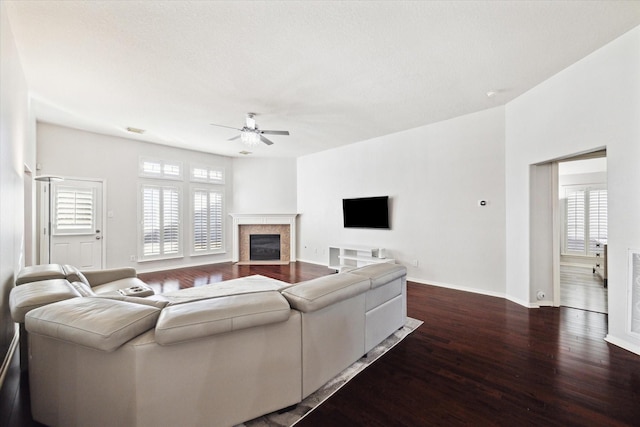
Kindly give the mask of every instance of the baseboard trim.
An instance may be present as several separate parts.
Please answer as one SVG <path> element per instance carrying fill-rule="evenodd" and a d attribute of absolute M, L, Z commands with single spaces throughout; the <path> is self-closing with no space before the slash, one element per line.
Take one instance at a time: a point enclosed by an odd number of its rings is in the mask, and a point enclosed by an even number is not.
<path fill-rule="evenodd" d="M 18 347 L 19 339 L 19 334 L 16 328 L 13 337 L 9 347 L 2 364 L 0 367 L 0 389 L 2 389 L 4 382 L 6 376 L 16 349 Z"/>
<path fill-rule="evenodd" d="M 607 334 L 605 338 L 604 337 L 605 341 L 611 344 L 624 349 L 640 356 L 640 346 L 630 343 L 629 342 L 615 337 L 609 334 Z"/>
<path fill-rule="evenodd" d="M 424 285 L 431 285 L 439 287 L 482 295 L 505 299 L 527 308 L 540 308 L 541 304 L 537 303 L 530 303 L 526 301 L 515 298 L 500 292 L 488 291 L 480 289 L 454 285 L 446 283 L 431 281 L 425 281 L 422 279 L 418 279 L 411 277 L 407 277 L 407 280 L 416 283 Z"/>
<path fill-rule="evenodd" d="M 320 266 L 324 266 L 328 268 L 327 264 L 320 262 L 313 261 L 300 259 L 296 259 L 298 260 L 296 261 L 303 262 Z"/>

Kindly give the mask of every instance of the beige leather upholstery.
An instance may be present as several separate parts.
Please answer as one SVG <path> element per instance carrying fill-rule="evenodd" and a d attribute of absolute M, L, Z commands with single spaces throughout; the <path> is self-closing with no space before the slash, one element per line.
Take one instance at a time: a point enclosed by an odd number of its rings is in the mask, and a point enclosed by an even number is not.
<path fill-rule="evenodd" d="M 49 426 L 175 426 L 230 426 L 297 403 L 327 382 L 404 324 L 406 317 L 406 268 L 385 263 L 383 267 L 356 269 L 354 273 L 335 274 L 287 287 L 272 279 L 255 277 L 145 298 L 123 296 L 110 291 L 82 298 L 74 298 L 33 309 L 25 315 L 29 339 L 31 405 L 34 419 Z M 113 281 L 94 286 L 90 291 L 105 290 L 114 282 L 129 283 L 137 278 L 112 276 Z M 70 284 L 64 280 L 70 290 L 87 290 L 81 281 Z"/>
<path fill-rule="evenodd" d="M 378 264 L 370 264 L 350 271 L 350 273 L 361 276 L 366 277 L 371 279 L 371 289 L 377 288 L 401 277 L 406 276 L 406 268 L 401 265 L 386 263 L 380 263 Z"/>
<path fill-rule="evenodd" d="M 335 303 L 366 292 L 370 287 L 370 280 L 364 277 L 346 273 L 342 274 L 322 277 L 294 285 L 283 290 L 282 293 L 289 302 L 292 307 L 303 312 L 308 312 L 315 311 Z"/>
<path fill-rule="evenodd" d="M 145 286 L 147 285 L 142 281 L 136 277 L 131 277 L 127 278 L 123 278 L 97 285 L 93 283 L 91 287 L 96 294 L 114 293 L 121 289 L 124 289 L 142 285 Z"/>
<path fill-rule="evenodd" d="M 74 298 L 34 309 L 25 315 L 25 325 L 30 334 L 41 335 L 94 349 L 105 351 L 113 351 L 128 341 L 146 331 L 152 329 L 155 325 L 161 310 L 147 305 L 102 298 Z"/>
<path fill-rule="evenodd" d="M 123 279 L 132 278 L 136 278 L 137 274 L 135 269 L 130 267 L 123 267 L 121 268 L 116 268 L 82 272 L 90 284 L 94 287 Z"/>
<path fill-rule="evenodd" d="M 61 265 L 57 264 L 45 264 L 43 265 L 36 265 L 23 268 L 18 274 L 15 283 L 17 285 L 44 280 L 55 279 L 64 279 L 66 275 L 65 271 Z"/>
<path fill-rule="evenodd" d="M 370 351 L 383 340 L 405 324 L 406 320 L 406 270 L 404 266 L 386 263 L 365 266 L 351 271 L 352 274 L 364 277 L 368 277 L 371 281 L 371 290 L 366 294 L 365 337 L 365 353 Z"/>
<path fill-rule="evenodd" d="M 168 345 L 252 327 L 285 321 L 289 318 L 291 310 L 286 300 L 279 292 L 271 291 L 248 294 L 234 295 L 202 300 L 187 304 L 179 304 L 170 306 L 163 310 L 155 328 L 155 340 L 162 345 Z"/>
<path fill-rule="evenodd" d="M 289 319 L 283 322 L 273 323 L 211 336 L 174 345 L 159 345 L 153 342 L 150 333 L 139 337 L 130 344 L 136 352 L 137 410 L 137 426 L 231 426 L 300 402 L 302 381 L 300 313 L 292 310 Z"/>
<path fill-rule="evenodd" d="M 25 319 L 25 315 L 30 311 L 41 306 L 72 298 L 79 297 L 81 294 L 64 279 L 50 279 L 41 281 L 24 284 L 11 289 L 9 302 L 12 319 L 17 323 L 23 323 Z"/>
<path fill-rule="evenodd" d="M 302 367 L 300 353 L 301 344 L 300 313 L 290 310 L 287 320 L 204 337 L 173 345 L 158 345 L 153 330 L 147 331 L 109 352 L 98 350 L 94 337 L 89 342 L 76 336 L 62 339 L 53 329 L 30 330 L 30 386 L 33 418 L 51 426 L 230 426 L 297 403 L 301 400 Z M 96 300 L 107 302 L 120 312 L 122 302 L 103 298 L 70 299 L 75 304 Z M 27 328 L 35 326 L 29 319 L 39 314 L 35 309 L 27 319 Z M 110 318 L 110 311 L 103 306 L 99 311 Z M 41 309 L 52 310 L 59 304 L 53 304 Z"/>

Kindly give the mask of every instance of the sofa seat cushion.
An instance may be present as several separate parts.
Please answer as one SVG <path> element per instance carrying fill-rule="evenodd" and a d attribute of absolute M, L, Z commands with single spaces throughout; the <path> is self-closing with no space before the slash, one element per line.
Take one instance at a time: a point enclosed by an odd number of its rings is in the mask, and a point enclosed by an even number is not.
<path fill-rule="evenodd" d="M 280 290 L 289 284 L 271 278 L 259 275 L 250 276 L 223 281 L 206 285 L 166 292 L 161 295 L 172 304 L 177 304 L 219 297 L 269 291 Z"/>
<path fill-rule="evenodd" d="M 161 311 L 158 307 L 104 298 L 90 298 L 76 298 L 44 306 L 29 312 L 25 317 L 25 326 L 29 333 L 46 336 L 56 339 L 73 343 L 86 347 L 108 352 L 116 349 L 133 338 L 154 327 Z"/>
<path fill-rule="evenodd" d="M 285 289 L 281 292 L 289 302 L 293 308 L 303 312 L 313 312 L 338 302 L 366 292 L 370 287 L 370 279 L 362 276 L 354 275 L 350 273 L 342 273 L 340 274 L 330 275 L 299 283 Z"/>
<path fill-rule="evenodd" d="M 257 326 L 287 321 L 291 312 L 289 305 L 283 296 L 277 291 L 267 291 L 246 294 L 226 296 L 173 305 L 164 308 L 158 320 L 155 331 L 155 340 L 162 345 L 167 345 L 196 339 L 212 335 L 224 333 Z"/>
<path fill-rule="evenodd" d="M 11 290 L 9 301 L 11 315 L 14 322 L 21 323 L 25 322 L 25 315 L 30 311 L 41 306 L 76 297 L 82 296 L 66 279 L 50 279 L 36 282 L 27 283 L 16 287 Z"/>
<path fill-rule="evenodd" d="M 66 275 L 62 265 L 56 264 L 44 264 L 42 265 L 36 265 L 23 268 L 18 274 L 15 283 L 16 285 L 20 285 L 31 282 L 53 279 L 64 279 Z"/>
<path fill-rule="evenodd" d="M 387 263 L 380 263 L 376 264 L 372 264 L 349 271 L 351 274 L 355 274 L 361 276 L 371 278 L 371 288 L 374 289 L 390 282 L 407 274 L 406 267 L 397 264 Z"/>
<path fill-rule="evenodd" d="M 97 294 L 111 293 L 118 290 L 123 289 L 129 288 L 137 286 L 146 286 L 146 284 L 142 281 L 136 277 L 130 277 L 117 280 L 96 286 L 92 286 L 93 291 Z"/>

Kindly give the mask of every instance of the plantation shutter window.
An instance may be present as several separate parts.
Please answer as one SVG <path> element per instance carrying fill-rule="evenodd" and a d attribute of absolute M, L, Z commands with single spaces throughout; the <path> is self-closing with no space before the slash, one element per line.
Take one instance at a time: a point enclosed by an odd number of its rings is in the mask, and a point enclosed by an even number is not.
<path fill-rule="evenodd" d="M 180 222 L 180 195 L 178 189 L 174 187 L 164 187 L 144 185 L 141 192 L 142 196 L 142 242 L 141 259 L 152 259 L 180 255 L 181 249 Z"/>
<path fill-rule="evenodd" d="M 149 178 L 153 178 L 173 180 L 182 180 L 182 164 L 179 162 L 144 158 L 140 158 L 139 165 L 139 176 Z"/>
<path fill-rule="evenodd" d="M 573 255 L 594 256 L 598 249 L 595 245 L 599 242 L 607 242 L 607 190 L 593 186 L 572 186 L 565 188 L 565 203 L 563 249 L 564 254 Z"/>
<path fill-rule="evenodd" d="M 566 251 L 583 253 L 585 249 L 585 219 L 584 190 L 577 190 L 569 192 L 567 196 L 566 238 Z"/>
<path fill-rule="evenodd" d="M 600 250 L 596 246 L 597 242 L 607 241 L 608 232 L 607 227 L 608 218 L 607 215 L 607 190 L 599 189 L 593 189 L 589 191 L 589 238 L 589 254 L 593 255 Z"/>
<path fill-rule="evenodd" d="M 191 175 L 190 180 L 193 182 L 198 182 L 214 184 L 224 184 L 224 169 L 220 167 L 204 166 L 192 166 L 191 171 Z"/>
<path fill-rule="evenodd" d="M 193 251 L 197 254 L 220 252 L 223 248 L 223 194 L 220 190 L 202 189 L 195 189 L 193 192 Z"/>
<path fill-rule="evenodd" d="M 58 186 L 54 198 L 54 215 L 52 232 L 57 235 L 66 234 L 74 234 L 93 233 L 95 226 L 94 210 L 95 204 L 95 194 L 93 189 L 89 188 L 77 188 L 65 186 Z"/>

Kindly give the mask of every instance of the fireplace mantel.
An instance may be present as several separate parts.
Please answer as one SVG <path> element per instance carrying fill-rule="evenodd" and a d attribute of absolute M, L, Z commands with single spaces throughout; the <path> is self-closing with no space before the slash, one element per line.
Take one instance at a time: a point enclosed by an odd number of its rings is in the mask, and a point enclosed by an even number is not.
<path fill-rule="evenodd" d="M 296 262 L 296 218 L 298 214 L 248 214 L 230 213 L 233 221 L 232 228 L 232 262 L 238 262 L 240 258 L 240 254 L 239 229 L 241 225 L 273 225 L 280 224 L 289 225 L 290 231 L 290 262 Z"/>

